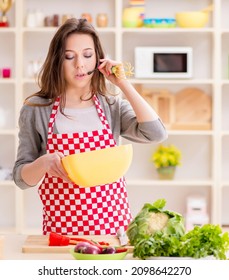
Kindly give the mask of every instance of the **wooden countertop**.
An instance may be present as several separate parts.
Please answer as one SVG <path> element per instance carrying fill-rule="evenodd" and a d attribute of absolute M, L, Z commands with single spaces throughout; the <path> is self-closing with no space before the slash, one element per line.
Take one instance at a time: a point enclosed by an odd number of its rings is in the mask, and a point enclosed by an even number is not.
<path fill-rule="evenodd" d="M 21 250 L 26 242 L 28 236 L 26 235 L 14 234 L 4 234 L 6 235 L 1 235 L 4 239 L 3 244 L 3 248 L 2 259 L 9 260 L 40 260 L 74 260 L 71 254 L 69 253 L 61 252 L 63 253 L 50 252 L 52 253 L 25 253 Z M 127 259 L 133 260 L 133 257 L 131 253 L 126 256 L 126 260 Z"/>

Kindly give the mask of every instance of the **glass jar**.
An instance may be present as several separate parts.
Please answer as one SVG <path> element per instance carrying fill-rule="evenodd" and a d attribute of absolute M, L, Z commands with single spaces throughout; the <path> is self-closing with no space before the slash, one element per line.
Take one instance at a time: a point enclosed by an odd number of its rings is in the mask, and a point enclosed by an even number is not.
<path fill-rule="evenodd" d="M 28 12 L 26 16 L 26 23 L 25 21 L 26 27 L 33 28 L 31 27 L 36 27 L 37 22 L 36 21 L 36 14 L 33 12 Z"/>
<path fill-rule="evenodd" d="M 86 19 L 89 23 L 92 23 L 92 18 L 91 14 L 87 13 L 82 13 L 81 15 L 81 19 L 82 18 Z"/>
<path fill-rule="evenodd" d="M 67 20 L 72 18 L 74 16 L 71 14 L 64 14 L 62 17 L 62 22 L 60 23 L 64 24 Z"/>
<path fill-rule="evenodd" d="M 96 23 L 98 27 L 107 27 L 108 23 L 108 18 L 107 14 L 103 13 L 99 13 L 96 18 Z"/>

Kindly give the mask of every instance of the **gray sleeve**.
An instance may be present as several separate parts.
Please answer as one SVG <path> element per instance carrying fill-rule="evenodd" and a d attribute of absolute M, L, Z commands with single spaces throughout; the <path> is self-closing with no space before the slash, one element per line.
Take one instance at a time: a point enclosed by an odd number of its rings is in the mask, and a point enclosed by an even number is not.
<path fill-rule="evenodd" d="M 154 142 L 156 143 L 164 141 L 167 137 L 167 133 L 164 125 L 160 118 L 156 120 L 148 122 L 143 122 L 139 123 L 136 118 L 135 112 L 133 110 L 131 106 L 127 100 L 123 100 L 121 103 L 121 136 L 131 141 L 141 143 L 149 143 Z"/>
<path fill-rule="evenodd" d="M 47 133 L 48 121 L 47 117 L 49 117 L 49 107 L 37 107 L 24 105 L 21 110 L 18 124 L 19 126 L 19 132 L 18 136 L 19 140 L 17 153 L 17 157 L 14 165 L 13 172 L 13 179 L 16 185 L 22 189 L 25 189 L 31 187 L 25 183 L 21 177 L 21 169 L 23 165 L 32 162 L 36 159 L 42 155 L 46 153 Z"/>
<path fill-rule="evenodd" d="M 105 112 L 108 122 L 111 127 L 113 135 L 117 143 L 119 142 L 119 137 L 121 136 L 131 141 L 139 143 L 151 143 L 153 142 L 158 143 L 163 141 L 167 139 L 167 132 L 163 123 L 160 118 L 156 120 L 150 122 L 146 122 L 138 123 L 136 117 L 135 113 L 132 108 L 128 101 L 119 97 L 115 98 L 115 102 L 109 99 L 110 105 L 102 98 L 100 96 L 100 99 L 103 109 Z"/>

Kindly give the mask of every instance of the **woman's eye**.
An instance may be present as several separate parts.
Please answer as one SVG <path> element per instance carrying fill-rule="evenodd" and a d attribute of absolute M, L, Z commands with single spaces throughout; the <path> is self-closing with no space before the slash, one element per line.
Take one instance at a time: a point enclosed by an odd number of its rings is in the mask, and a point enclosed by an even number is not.
<path fill-rule="evenodd" d="M 74 56 L 65 56 L 65 59 L 70 60 L 74 59 Z"/>
<path fill-rule="evenodd" d="M 85 58 L 91 58 L 92 57 L 91 53 L 90 55 L 84 55 Z"/>

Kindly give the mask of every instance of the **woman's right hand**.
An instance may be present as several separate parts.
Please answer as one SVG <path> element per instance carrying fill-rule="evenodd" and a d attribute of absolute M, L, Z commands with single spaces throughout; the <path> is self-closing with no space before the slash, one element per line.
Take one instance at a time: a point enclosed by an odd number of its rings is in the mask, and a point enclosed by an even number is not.
<path fill-rule="evenodd" d="M 64 156 L 64 154 L 60 152 L 54 152 L 56 153 L 52 153 L 44 155 L 44 162 L 46 167 L 46 171 L 50 177 L 51 176 L 58 177 L 69 183 L 73 183 L 72 182 L 69 178 L 62 164 L 62 159 Z"/>
<path fill-rule="evenodd" d="M 69 183 L 73 183 L 72 182 L 68 176 L 62 164 L 62 158 L 64 157 L 63 153 L 57 152 L 53 153 L 48 153 L 41 156 L 34 161 L 30 163 L 25 164 L 22 168 L 21 171 L 21 176 L 23 181 L 27 184 L 31 186 L 34 186 L 41 182 L 42 178 L 44 177 L 46 173 L 50 176 L 58 177 Z"/>

